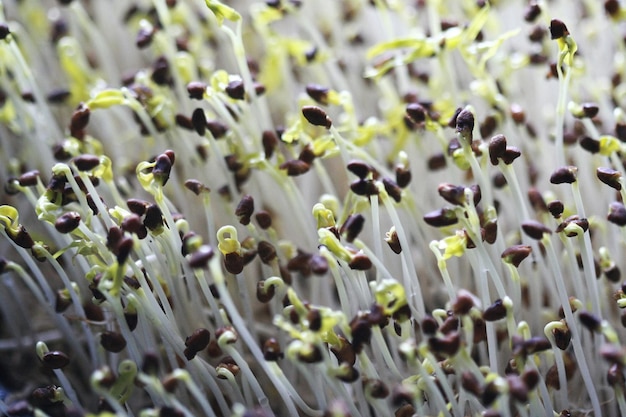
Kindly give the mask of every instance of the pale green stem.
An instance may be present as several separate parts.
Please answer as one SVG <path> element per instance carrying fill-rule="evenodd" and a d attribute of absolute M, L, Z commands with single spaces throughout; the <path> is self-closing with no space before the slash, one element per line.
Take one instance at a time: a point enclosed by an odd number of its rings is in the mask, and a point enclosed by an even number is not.
<path fill-rule="evenodd" d="M 572 334 L 572 344 L 585 387 L 589 395 L 595 415 L 602 415 L 599 401 L 581 342 L 581 336 L 576 323 L 569 301 L 564 281 L 559 267 L 559 263 L 550 239 L 546 237 L 543 242 L 547 250 L 548 261 L 552 270 L 565 316 L 566 321 Z"/>

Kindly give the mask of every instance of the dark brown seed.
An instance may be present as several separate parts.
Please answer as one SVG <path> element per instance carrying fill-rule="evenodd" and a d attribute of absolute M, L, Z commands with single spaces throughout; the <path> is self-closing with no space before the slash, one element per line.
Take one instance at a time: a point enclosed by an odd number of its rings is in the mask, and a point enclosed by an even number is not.
<path fill-rule="evenodd" d="M 319 310 L 310 310 L 307 314 L 306 318 L 308 322 L 308 326 L 311 331 L 319 331 L 321 328 L 323 319 L 321 314 Z"/>
<path fill-rule="evenodd" d="M 596 172 L 598 179 L 602 182 L 619 191 L 622 187 L 620 180 L 622 176 L 620 172 L 611 168 L 599 167 Z"/>
<path fill-rule="evenodd" d="M 589 224 L 588 220 L 584 218 L 580 218 L 576 215 L 566 218 L 562 223 L 557 226 L 556 232 L 559 233 L 565 231 L 566 227 L 572 223 L 578 226 L 585 232 L 589 229 Z M 573 237 L 577 236 L 577 231 L 570 231 L 565 233 L 567 237 Z"/>
<path fill-rule="evenodd" d="M 210 189 L 199 181 L 194 179 L 187 179 L 184 184 L 186 188 L 193 192 L 194 194 L 199 195 L 202 193 L 206 193 L 210 192 Z"/>
<path fill-rule="evenodd" d="M 352 214 L 347 218 L 345 222 L 341 227 L 340 234 L 344 235 L 347 242 L 352 243 L 358 236 L 361 232 L 363 228 L 365 221 L 365 217 L 360 214 Z"/>
<path fill-rule="evenodd" d="M 310 165 L 303 161 L 297 159 L 295 160 L 290 160 L 280 165 L 279 169 L 287 171 L 287 176 L 298 176 L 304 174 L 310 170 Z"/>
<path fill-rule="evenodd" d="M 586 311 L 582 311 L 577 315 L 580 321 L 586 328 L 592 332 L 597 332 L 601 330 L 601 320 L 597 317 L 591 313 Z"/>
<path fill-rule="evenodd" d="M 571 340 L 572 335 L 569 329 L 565 329 L 555 328 L 552 332 L 555 339 L 555 343 L 557 347 L 561 350 L 565 351 L 569 347 Z"/>
<path fill-rule="evenodd" d="M 253 85 L 256 96 L 261 96 L 266 93 L 266 89 L 265 85 L 254 80 Z"/>
<path fill-rule="evenodd" d="M 79 171 L 89 171 L 97 167 L 100 163 L 100 158 L 95 155 L 89 155 L 86 154 L 75 157 L 77 158 L 72 159 L 74 164 Z"/>
<path fill-rule="evenodd" d="M 466 109 L 462 109 L 459 113 L 456 118 L 455 124 L 456 128 L 456 132 L 460 134 L 465 137 L 471 137 L 472 132 L 474 128 L 474 116 L 471 111 Z"/>
<path fill-rule="evenodd" d="M 531 247 L 527 245 L 515 245 L 506 249 L 502 252 L 501 257 L 504 261 L 513 265 L 517 268 L 523 260 L 529 256 L 532 251 Z"/>
<path fill-rule="evenodd" d="M 214 255 L 213 249 L 208 245 L 202 245 L 195 251 L 191 255 L 189 259 L 189 265 L 193 268 L 205 268 Z"/>
<path fill-rule="evenodd" d="M 330 90 L 329 88 L 320 85 L 314 84 L 308 84 L 306 87 L 306 92 L 309 96 L 319 104 L 326 105 L 328 104 L 328 94 Z"/>
<path fill-rule="evenodd" d="M 545 351 L 551 349 L 551 345 L 548 339 L 544 337 L 532 337 L 524 341 L 523 344 L 524 352 L 528 355 L 534 354 L 536 353 Z"/>
<path fill-rule="evenodd" d="M 337 346 L 331 346 L 331 351 L 335 356 L 340 363 L 347 363 L 353 366 L 356 362 L 356 353 L 351 343 L 348 342 L 342 335 L 338 336 L 339 341 Z"/>
<path fill-rule="evenodd" d="M 464 390 L 470 393 L 479 398 L 482 394 L 482 388 L 477 377 L 473 373 L 469 371 L 464 371 L 461 376 L 461 384 Z"/>
<path fill-rule="evenodd" d="M 437 331 L 439 327 L 439 326 L 436 320 L 431 316 L 427 316 L 422 320 L 421 324 L 421 328 L 424 335 L 434 335 Z"/>
<path fill-rule="evenodd" d="M 452 307 L 454 314 L 459 315 L 467 315 L 474 306 L 474 300 L 469 294 L 465 294 L 461 293 L 463 294 L 459 294 Z"/>
<path fill-rule="evenodd" d="M 440 153 L 438 154 L 433 155 L 428 159 L 427 164 L 428 168 L 430 171 L 434 171 L 442 169 L 446 167 L 446 159 L 444 153 Z"/>
<path fill-rule="evenodd" d="M 5 23 L 0 23 L 0 40 L 2 40 L 6 39 L 11 32 L 7 24 Z"/>
<path fill-rule="evenodd" d="M 239 157 L 237 155 L 233 154 L 229 154 L 224 157 L 225 162 L 227 167 L 229 171 L 234 172 L 241 171 L 244 167 L 244 165 L 239 161 Z"/>
<path fill-rule="evenodd" d="M 144 49 L 148 47 L 152 42 L 154 35 L 156 31 L 153 27 L 141 27 L 138 32 L 136 38 L 135 42 L 136 46 L 140 49 Z"/>
<path fill-rule="evenodd" d="M 204 136 L 206 132 L 206 125 L 207 121 L 205 113 L 202 108 L 197 108 L 193 111 L 191 120 L 194 128 L 200 136 Z"/>
<path fill-rule="evenodd" d="M 245 91 L 243 81 L 239 80 L 235 80 L 230 82 L 229 82 L 225 89 L 226 94 L 231 98 L 235 100 L 243 100 L 245 97 Z"/>
<path fill-rule="evenodd" d="M 423 106 L 417 103 L 409 103 L 406 107 L 406 113 L 410 119 L 412 121 L 417 124 L 425 122 L 426 118 L 426 111 Z"/>
<path fill-rule="evenodd" d="M 318 48 L 316 47 L 314 47 L 310 49 L 305 53 L 305 57 L 307 61 L 309 63 L 314 61 L 316 57 L 318 52 Z"/>
<path fill-rule="evenodd" d="M 256 296 L 258 301 L 262 303 L 266 303 L 270 301 L 274 297 L 275 293 L 275 287 L 276 286 L 272 285 L 265 289 L 265 281 L 258 281 L 256 289 Z"/>
<path fill-rule="evenodd" d="M 525 113 L 522 107 L 518 104 L 512 104 L 510 110 L 511 117 L 515 123 L 519 125 L 524 123 L 525 121 Z"/>
<path fill-rule="evenodd" d="M 58 232 L 63 233 L 69 233 L 76 229 L 79 225 L 81 220 L 81 215 L 77 212 L 67 212 L 60 216 L 55 222 L 55 228 Z"/>
<path fill-rule="evenodd" d="M 262 142 L 266 160 L 267 159 L 270 159 L 279 143 L 278 137 L 274 131 L 267 130 L 262 133 Z"/>
<path fill-rule="evenodd" d="M 617 225 L 621 227 L 626 226 L 626 208 L 623 203 L 617 201 L 610 204 L 609 208 L 609 212 L 607 218 L 610 222 Z"/>
<path fill-rule="evenodd" d="M 498 122 L 498 121 L 495 116 L 491 115 L 486 117 L 479 127 L 480 134 L 482 138 L 486 138 L 492 135 L 496 128 L 497 128 Z"/>
<path fill-rule="evenodd" d="M 396 177 L 396 181 L 397 185 L 401 188 L 405 188 L 410 184 L 412 177 L 411 171 L 409 169 L 402 167 L 396 167 L 395 171 Z"/>
<path fill-rule="evenodd" d="M 529 391 L 533 390 L 538 384 L 540 380 L 540 376 L 537 370 L 535 369 L 528 369 L 522 373 L 521 378 L 524 383 L 526 387 Z"/>
<path fill-rule="evenodd" d="M 532 42 L 537 43 L 541 43 L 543 40 L 547 32 L 546 30 L 543 26 L 538 24 L 538 25 L 533 26 L 528 35 L 528 39 Z"/>
<path fill-rule="evenodd" d="M 126 341 L 123 336 L 119 333 L 111 331 L 106 331 L 100 334 L 100 343 L 103 348 L 107 351 L 115 353 L 121 352 L 126 346 Z"/>
<path fill-rule="evenodd" d="M 446 335 L 453 331 L 457 331 L 459 328 L 460 321 L 458 317 L 453 315 L 449 315 L 444 321 L 439 328 L 440 332 Z"/>
<path fill-rule="evenodd" d="M 529 4 L 525 10 L 524 15 L 524 19 L 525 21 L 530 23 L 535 21 L 537 17 L 541 14 L 541 9 L 539 5 L 533 2 L 534 3 Z"/>
<path fill-rule="evenodd" d="M 172 79 L 169 64 L 167 60 L 164 56 L 159 56 L 152 65 L 152 71 L 151 78 L 157 85 L 166 86 L 172 84 Z"/>
<path fill-rule="evenodd" d="M 373 265 L 370 259 L 365 254 L 359 253 L 354 255 L 348 265 L 352 269 L 356 270 L 365 271 L 371 269 Z"/>
<path fill-rule="evenodd" d="M 128 199 L 126 202 L 128 208 L 131 212 L 140 216 L 144 214 L 149 203 L 143 200 L 135 199 Z"/>
<path fill-rule="evenodd" d="M 491 220 L 487 222 L 486 222 L 481 231 L 482 234 L 484 239 L 487 243 L 491 244 L 495 243 L 495 242 L 497 238 L 497 232 L 498 228 L 497 224 L 497 220 Z"/>
<path fill-rule="evenodd" d="M 351 191 L 357 195 L 364 196 L 369 196 L 378 195 L 379 191 L 374 180 L 367 179 L 369 180 L 358 180 L 351 183 L 350 186 Z"/>
<path fill-rule="evenodd" d="M 622 366 L 624 365 L 626 358 L 626 353 L 623 347 L 619 347 L 614 345 L 610 345 L 606 344 L 600 348 L 600 352 L 603 359 L 610 363 L 615 364 Z"/>
<path fill-rule="evenodd" d="M 383 399 L 388 397 L 390 393 L 389 389 L 383 381 L 379 379 L 368 379 L 364 381 L 365 392 L 373 398 L 378 399 Z"/>
<path fill-rule="evenodd" d="M 373 171 L 372 167 L 366 163 L 362 161 L 355 160 L 348 163 L 346 167 L 349 171 L 361 179 L 365 180 L 369 173 Z"/>
<path fill-rule="evenodd" d="M 122 239 L 116 247 L 117 251 L 117 257 L 116 259 L 119 265 L 123 265 L 127 260 L 134 245 L 134 240 L 130 237 L 123 237 Z"/>
<path fill-rule="evenodd" d="M 138 317 L 137 313 L 124 313 L 124 318 L 126 323 L 128 327 L 131 332 L 135 330 L 138 324 Z"/>
<path fill-rule="evenodd" d="M 18 246 L 25 249 L 30 249 L 35 245 L 35 241 L 33 239 L 30 235 L 22 225 L 20 225 L 18 231 L 14 232 L 8 231 L 9 238 Z"/>
<path fill-rule="evenodd" d="M 607 381 L 611 387 L 615 387 L 620 389 L 624 389 L 625 384 L 625 380 L 623 370 L 623 365 L 619 364 L 612 364 L 607 372 Z"/>
<path fill-rule="evenodd" d="M 521 151 L 516 147 L 507 147 L 507 148 L 504 154 L 501 159 L 507 165 L 509 165 L 513 163 L 515 159 L 516 159 L 521 156 Z"/>
<path fill-rule="evenodd" d="M 189 98 L 197 100 L 202 100 L 207 87 L 206 83 L 198 81 L 193 81 L 187 84 L 187 91 L 189 95 Z"/>
<path fill-rule="evenodd" d="M 604 8 L 606 13 L 610 16 L 613 17 L 617 17 L 620 10 L 620 2 L 617 0 L 606 0 L 604 4 Z"/>
<path fill-rule="evenodd" d="M 323 360 L 322 353 L 319 347 L 311 343 L 309 343 L 304 346 L 301 349 L 297 354 L 297 358 L 301 361 L 308 364 L 318 363 Z"/>
<path fill-rule="evenodd" d="M 613 264 L 612 266 L 608 268 L 603 270 L 603 272 L 608 280 L 615 283 L 619 282 L 621 279 L 621 273 L 620 269 L 617 265 Z"/>
<path fill-rule="evenodd" d="M 459 333 L 455 331 L 448 334 L 444 337 L 432 337 L 428 339 L 428 344 L 431 352 L 437 355 L 454 356 L 458 351 L 460 347 L 461 343 L 461 339 Z"/>
<path fill-rule="evenodd" d="M 552 232 L 548 227 L 537 221 L 532 220 L 522 222 L 522 230 L 530 237 L 537 240 L 541 240 L 544 234 L 551 234 Z"/>
<path fill-rule="evenodd" d="M 261 229 L 266 230 L 272 225 L 272 220 L 271 216 L 268 211 L 260 210 L 262 211 L 258 211 L 255 215 L 255 218 Z"/>
<path fill-rule="evenodd" d="M 324 110 L 319 107 L 315 106 L 304 106 L 302 109 L 302 113 L 306 120 L 313 125 L 324 127 L 329 130 L 332 125 L 332 121 L 329 117 Z"/>
<path fill-rule="evenodd" d="M 45 366 L 50 369 L 59 369 L 63 368 L 68 365 L 69 365 L 70 361 L 69 357 L 64 353 L 60 351 L 50 351 L 43 354 L 42 361 Z"/>
<path fill-rule="evenodd" d="M 438 210 L 428 213 L 423 217 L 424 221 L 429 225 L 435 227 L 443 227 L 452 225 L 457 223 L 458 221 L 456 214 L 453 209 L 447 208 L 443 208 Z"/>
<path fill-rule="evenodd" d="M 224 256 L 224 265 L 227 271 L 232 274 L 236 275 L 242 272 L 244 267 L 244 260 L 242 256 L 237 253 L 229 253 Z"/>
<path fill-rule="evenodd" d="M 199 328 L 194 331 L 190 336 L 186 337 L 185 342 L 185 346 L 191 350 L 195 352 L 199 352 L 207 347 L 210 341 L 210 331 L 205 328 Z"/>
<path fill-rule="evenodd" d="M 238 205 L 235 211 L 235 215 L 239 218 L 239 220 L 242 225 L 248 225 L 250 222 L 250 218 L 254 211 L 254 200 L 252 196 L 248 195 L 244 195 Z"/>
<path fill-rule="evenodd" d="M 495 382 L 491 382 L 486 385 L 483 391 L 481 398 L 481 403 L 486 406 L 490 406 L 501 394 L 498 387 Z"/>
<path fill-rule="evenodd" d="M 61 104 L 65 102 L 71 95 L 70 91 L 66 89 L 60 88 L 58 88 L 48 93 L 47 97 L 47 101 L 52 104 Z"/>
<path fill-rule="evenodd" d="M 502 319 L 506 317 L 507 311 L 501 299 L 497 299 L 491 306 L 487 307 L 483 313 L 483 319 L 489 322 L 496 321 Z"/>
<path fill-rule="evenodd" d="M 19 185 L 23 187 L 26 187 L 33 186 L 37 185 L 38 179 L 40 176 L 40 172 L 37 170 L 33 170 L 25 173 L 19 176 L 18 181 Z"/>
<path fill-rule="evenodd" d="M 349 365 L 344 363 L 339 366 L 336 370 L 335 377 L 345 383 L 350 383 L 354 382 L 359 379 L 360 374 L 358 370 L 353 367 Z"/>
<path fill-rule="evenodd" d="M 350 326 L 352 337 L 352 345 L 354 350 L 357 354 L 361 352 L 365 344 L 369 344 L 371 337 L 372 332 L 371 328 L 372 326 L 370 322 L 364 317 L 357 317 L 351 321 Z"/>
<path fill-rule="evenodd" d="M 219 139 L 225 136 L 228 131 L 228 126 L 225 124 L 217 120 L 207 120 L 206 127 L 211 135 L 212 135 L 214 139 Z"/>
<path fill-rule="evenodd" d="M 71 132 L 77 132 L 87 127 L 90 119 L 90 115 L 91 111 L 84 103 L 81 103 L 74 111 L 71 118 L 70 127 Z"/>
<path fill-rule="evenodd" d="M 528 193 L 528 198 L 531 205 L 535 211 L 540 212 L 544 212 L 548 211 L 548 207 L 541 193 L 534 187 L 529 189 Z"/>
<path fill-rule="evenodd" d="M 140 216 L 133 213 L 124 218 L 121 225 L 122 230 L 139 235 L 144 235 L 147 231 L 142 221 Z"/>
<path fill-rule="evenodd" d="M 310 265 L 309 261 L 310 261 L 312 255 L 308 253 L 298 250 L 297 254 L 293 258 L 288 261 L 287 266 L 287 271 L 299 271 L 302 275 L 307 276 L 311 273 L 310 269 Z"/>
<path fill-rule="evenodd" d="M 402 189 L 392 180 L 388 178 L 383 178 L 382 182 L 385 189 L 385 190 L 389 196 L 393 198 L 396 203 L 400 203 L 402 198 Z"/>
<path fill-rule="evenodd" d="M 551 39 L 554 40 L 562 38 L 569 35 L 569 32 L 565 24 L 561 21 L 557 19 L 552 19 L 550 25 L 550 29 Z"/>
<path fill-rule="evenodd" d="M 72 303 L 71 297 L 61 290 L 57 290 L 55 298 L 55 312 L 60 313 L 64 312 Z M 0 273 L 3 273 L 4 268 L 0 266 Z M 5 264 L 7 262 L 0 258 L 0 265 L 3 260 Z"/>
<path fill-rule="evenodd" d="M 450 203 L 458 206 L 462 206 L 466 202 L 465 195 L 465 187 L 461 186 L 457 186 L 453 184 L 447 183 L 443 183 L 438 186 L 438 192 L 440 196 Z"/>
<path fill-rule="evenodd" d="M 583 103 L 582 106 L 584 117 L 588 118 L 592 118 L 596 117 L 599 112 L 599 108 L 597 104 L 593 103 Z"/>
<path fill-rule="evenodd" d="M 499 159 L 504 157 L 506 153 L 507 145 L 506 137 L 502 133 L 491 138 L 489 144 L 489 152 L 490 160 L 493 165 L 498 165 Z"/>
<path fill-rule="evenodd" d="M 316 275 L 323 275 L 327 273 L 329 267 L 328 262 L 326 258 L 318 254 L 313 254 L 309 260 L 309 268 L 312 273 Z"/>
<path fill-rule="evenodd" d="M 553 172 L 550 178 L 550 182 L 553 184 L 561 184 L 566 183 L 570 184 L 576 182 L 577 178 L 577 167 L 573 166 L 563 167 L 559 168 Z"/>
<path fill-rule="evenodd" d="M 626 142 L 626 123 L 617 123 L 615 126 L 615 131 L 616 135 L 620 141 L 625 142 Z"/>
<path fill-rule="evenodd" d="M 159 412 L 158 417 L 184 417 L 185 413 L 182 411 L 170 406 L 162 406 L 159 410 Z"/>
<path fill-rule="evenodd" d="M 157 156 L 155 161 L 155 165 L 152 171 L 155 181 L 162 186 L 165 186 L 169 178 L 173 162 L 169 156 L 165 154 L 161 154 Z"/>
<path fill-rule="evenodd" d="M 510 395 L 516 400 L 521 403 L 526 403 L 528 400 L 528 389 L 520 377 L 516 375 L 507 375 L 506 379 L 508 384 L 509 390 Z"/>
<path fill-rule="evenodd" d="M 548 209 L 552 216 L 556 219 L 560 218 L 564 210 L 564 206 L 562 202 L 558 200 L 557 200 L 550 202 L 548 205 Z"/>
<path fill-rule="evenodd" d="M 263 348 L 264 359 L 267 361 L 276 361 L 283 358 L 285 356 L 281 350 L 280 345 L 277 339 L 273 338 L 269 338 L 269 339 L 265 341 Z"/>
<path fill-rule="evenodd" d="M 314 153 L 312 145 L 309 143 L 303 148 L 298 157 L 298 160 L 300 160 L 307 163 L 308 164 L 312 164 L 315 159 L 318 156 Z"/>
<path fill-rule="evenodd" d="M 270 242 L 264 241 L 260 241 L 257 246 L 257 250 L 260 258 L 263 263 L 269 265 L 277 256 L 276 250 L 274 246 Z"/>
<path fill-rule="evenodd" d="M 605 11 L 609 16 L 613 17 L 617 17 L 618 14 L 620 10 L 620 2 L 617 0 L 606 0 L 604 4 L 604 7 Z"/>
<path fill-rule="evenodd" d="M 143 222 L 148 229 L 152 231 L 158 231 L 162 228 L 164 224 L 163 215 L 161 209 L 155 204 L 151 204 L 146 207 L 145 216 Z"/>

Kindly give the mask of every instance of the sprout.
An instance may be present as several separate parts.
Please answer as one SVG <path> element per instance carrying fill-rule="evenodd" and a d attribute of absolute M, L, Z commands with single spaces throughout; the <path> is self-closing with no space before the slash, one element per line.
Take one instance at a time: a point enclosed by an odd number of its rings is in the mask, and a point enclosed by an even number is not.
<path fill-rule="evenodd" d="M 626 415 L 626 340 L 618 328 L 626 326 L 626 285 L 620 285 L 626 229 L 626 189 L 623 185 L 626 135 L 624 52 L 621 38 L 614 35 L 626 13 L 620 2 L 556 2 L 288 0 L 149 0 L 133 3 L 0 1 L 0 177 L 4 189 L 0 217 L 0 415 L 289 416 L 455 416 Z"/>

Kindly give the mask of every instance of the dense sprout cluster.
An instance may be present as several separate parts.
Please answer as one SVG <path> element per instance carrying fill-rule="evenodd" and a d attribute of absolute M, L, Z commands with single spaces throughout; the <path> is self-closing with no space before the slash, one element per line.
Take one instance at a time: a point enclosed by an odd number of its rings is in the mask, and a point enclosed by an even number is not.
<path fill-rule="evenodd" d="M 625 266 L 626 46 L 623 39 L 626 5 L 614 0 L 478 0 L 130 0 L 0 0 L 0 247 L 0 415 L 15 416 L 399 416 L 540 416 L 625 415 L 626 291 L 620 272 Z"/>

